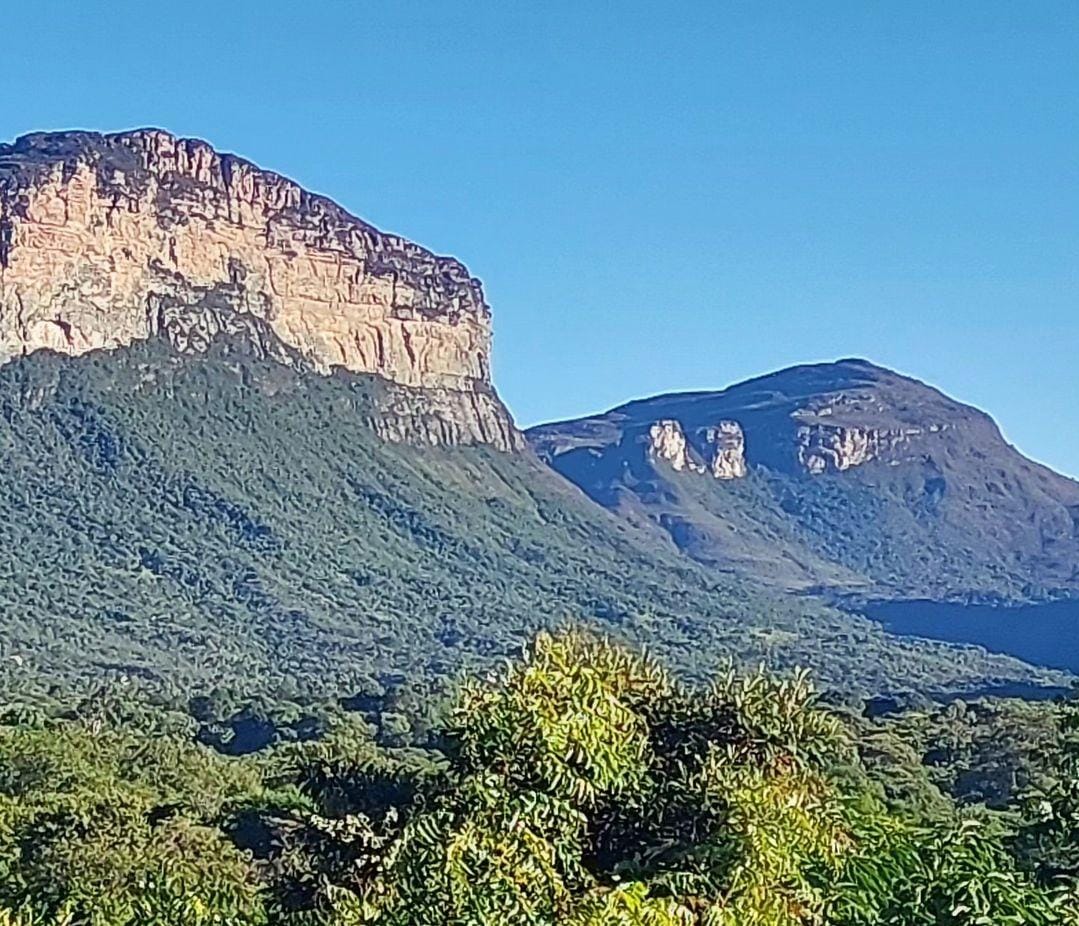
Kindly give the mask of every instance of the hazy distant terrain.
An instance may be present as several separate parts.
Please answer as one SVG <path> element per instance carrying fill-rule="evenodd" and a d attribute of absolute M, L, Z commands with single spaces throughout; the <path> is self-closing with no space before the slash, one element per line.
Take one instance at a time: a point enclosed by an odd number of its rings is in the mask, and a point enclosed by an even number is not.
<path fill-rule="evenodd" d="M 775 587 L 868 599 L 920 598 L 955 601 L 1038 601 L 1079 594 L 1079 484 L 1023 457 L 1005 441 L 989 415 L 950 399 L 934 388 L 861 360 L 789 368 L 720 391 L 664 395 L 636 401 L 590 418 L 543 425 L 528 431 L 529 440 L 545 460 L 596 500 L 631 523 L 651 528 L 666 542 L 707 567 L 742 572 Z M 711 476 L 716 428 L 722 423 L 737 436 L 723 452 L 743 456 L 740 470 L 721 460 L 720 479 Z M 681 457 L 662 442 L 659 425 L 687 445 Z"/>

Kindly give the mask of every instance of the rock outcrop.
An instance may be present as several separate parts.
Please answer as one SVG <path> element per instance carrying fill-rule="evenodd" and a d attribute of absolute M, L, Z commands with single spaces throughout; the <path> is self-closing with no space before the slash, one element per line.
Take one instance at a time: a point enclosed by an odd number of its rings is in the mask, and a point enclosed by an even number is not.
<path fill-rule="evenodd" d="M 702 428 L 694 435 L 695 439 L 691 444 L 679 420 L 662 419 L 649 426 L 647 439 L 649 459 L 654 463 L 660 460 L 677 472 L 710 473 L 715 479 L 726 480 L 741 478 L 746 475 L 745 440 L 741 427 L 737 422 L 725 420 L 716 425 Z"/>
<path fill-rule="evenodd" d="M 649 456 L 654 461 L 663 461 L 677 472 L 688 471 L 703 472 L 703 467 L 691 456 L 689 446 L 684 432 L 679 422 L 672 420 L 660 420 L 651 425 L 648 432 L 649 442 Z"/>
<path fill-rule="evenodd" d="M 877 459 L 883 459 L 889 462 L 893 453 L 909 441 L 911 436 L 916 436 L 921 433 L 921 428 L 909 431 L 850 427 L 834 427 L 823 425 L 801 426 L 797 432 L 798 460 L 808 473 L 816 475 L 828 471 L 841 472 Z"/>
<path fill-rule="evenodd" d="M 0 362 L 44 348 L 69 354 L 120 347 L 161 333 L 182 349 L 197 350 L 220 328 L 250 327 L 254 319 L 282 343 L 284 352 L 323 374 L 337 368 L 378 375 L 401 388 L 401 406 L 426 402 L 425 417 L 443 421 L 418 428 L 429 440 L 483 442 L 506 448 L 521 446 L 521 439 L 490 385 L 491 319 L 480 284 L 462 264 L 362 222 L 333 202 L 235 156 L 219 153 L 207 144 L 153 129 L 109 135 L 82 132 L 31 135 L 0 147 Z M 416 430 L 394 426 L 386 434 Z"/>
<path fill-rule="evenodd" d="M 880 397 L 862 390 L 850 390 L 812 400 L 790 413 L 795 429 L 795 442 L 798 464 L 811 475 L 844 471 L 874 461 L 895 465 L 917 461 L 938 442 L 936 438 L 950 429 L 948 424 L 922 421 L 916 426 L 880 403 Z M 871 426 L 854 422 L 885 418 L 892 426 Z"/>
<path fill-rule="evenodd" d="M 748 474 L 745 453 L 745 438 L 741 425 L 734 421 L 726 420 L 720 422 L 717 426 L 705 428 L 705 440 L 711 451 L 711 472 L 716 479 L 727 480 L 743 478 Z"/>

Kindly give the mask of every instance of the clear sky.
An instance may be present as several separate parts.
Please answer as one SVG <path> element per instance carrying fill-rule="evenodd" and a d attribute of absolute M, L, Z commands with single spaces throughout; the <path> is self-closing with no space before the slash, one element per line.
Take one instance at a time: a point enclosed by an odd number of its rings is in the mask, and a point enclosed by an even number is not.
<path fill-rule="evenodd" d="M 859 355 L 917 376 L 992 412 L 1021 449 L 1069 473 L 1079 474 L 1079 2 L 917 2 L 512 2 L 156 2 L 36 0 L 4 6 L 0 136 L 71 127 L 113 130 L 149 124 L 202 137 L 332 196 L 366 219 L 462 259 L 486 284 L 495 319 L 495 378 L 521 424 L 585 413 L 658 391 L 716 387 L 797 362 Z"/>

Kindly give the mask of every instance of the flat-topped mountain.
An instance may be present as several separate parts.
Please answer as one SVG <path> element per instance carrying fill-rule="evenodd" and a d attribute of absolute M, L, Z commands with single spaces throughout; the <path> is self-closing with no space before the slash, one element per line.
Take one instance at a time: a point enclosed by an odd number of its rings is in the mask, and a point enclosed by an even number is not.
<path fill-rule="evenodd" d="M 203 350 L 215 334 L 244 326 L 272 332 L 299 360 L 324 373 L 334 368 L 376 374 L 401 387 L 388 408 L 399 426 L 386 428 L 387 436 L 406 433 L 413 416 L 412 438 L 435 443 L 480 442 L 509 449 L 521 440 L 490 384 L 491 318 L 480 284 L 457 259 L 438 256 L 400 237 L 381 232 L 333 202 L 236 156 L 220 153 L 204 142 L 147 129 L 115 134 L 72 132 L 28 135 L 0 148 L 0 361 L 46 348 L 70 355 L 121 347 L 162 332 L 183 350 Z M 417 406 L 407 389 L 425 389 L 422 416 L 400 406 Z"/>
<path fill-rule="evenodd" d="M 967 689 L 994 682 L 1059 681 L 1059 675 L 976 650 L 897 639 L 866 619 L 762 587 L 757 577 L 706 569 L 657 540 L 655 523 L 628 524 L 588 499 L 530 452 L 490 384 L 491 317 L 479 284 L 459 262 L 378 231 L 322 197 L 204 143 L 148 130 L 111 135 L 67 133 L 28 136 L 0 149 L 0 694 L 92 688 L 112 676 L 191 694 L 214 688 L 324 696 L 370 692 L 407 678 L 449 676 L 462 666 L 507 655 L 540 627 L 580 621 L 642 644 L 688 673 L 708 671 L 724 660 L 813 668 L 826 685 L 864 692 Z M 745 455 L 754 460 L 754 428 L 707 415 L 683 427 L 664 412 L 649 445 L 688 477 L 748 485 Z"/>
<path fill-rule="evenodd" d="M 629 403 L 601 415 L 531 428 L 527 437 L 540 456 L 599 502 L 637 524 L 657 527 L 678 547 L 702 563 L 737 568 L 789 588 L 822 587 L 874 596 L 981 597 L 1030 598 L 1079 591 L 1079 484 L 1025 458 L 1005 441 L 991 417 L 922 383 L 859 359 L 790 368 L 718 391 L 663 395 Z"/>

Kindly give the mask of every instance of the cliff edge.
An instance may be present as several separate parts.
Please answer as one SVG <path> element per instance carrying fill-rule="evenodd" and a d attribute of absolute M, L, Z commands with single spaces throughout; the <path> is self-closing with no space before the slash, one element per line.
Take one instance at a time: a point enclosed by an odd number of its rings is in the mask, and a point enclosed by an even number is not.
<path fill-rule="evenodd" d="M 312 369 L 325 374 L 336 368 L 377 375 L 402 388 L 394 392 L 396 412 L 413 403 L 442 417 L 436 424 L 385 435 L 434 443 L 490 443 L 504 450 L 521 446 L 521 439 L 490 385 L 491 315 L 479 283 L 458 260 L 437 255 L 400 237 L 377 230 L 330 200 L 238 157 L 221 153 L 203 141 L 178 138 L 161 130 L 145 129 L 108 135 L 86 132 L 32 134 L 0 147 L 0 363 L 44 348 L 71 355 L 121 347 L 162 333 L 181 350 L 199 350 L 216 332 L 236 329 L 235 317 L 256 321 Z"/>

